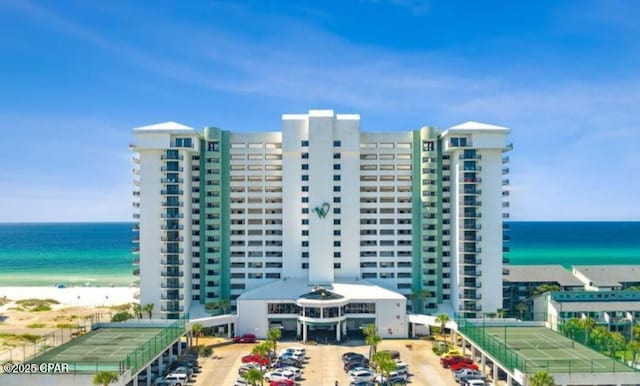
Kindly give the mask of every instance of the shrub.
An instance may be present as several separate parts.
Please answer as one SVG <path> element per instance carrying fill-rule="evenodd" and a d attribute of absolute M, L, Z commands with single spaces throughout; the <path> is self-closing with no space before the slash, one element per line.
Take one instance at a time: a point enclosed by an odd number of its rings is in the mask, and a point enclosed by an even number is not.
<path fill-rule="evenodd" d="M 203 346 L 199 346 L 199 355 L 204 357 L 208 357 L 212 355 L 213 351 L 212 347 L 211 346 L 207 346 L 201 345 Z"/>
<path fill-rule="evenodd" d="M 111 320 L 113 322 L 122 322 L 133 318 L 133 315 L 126 311 L 121 311 L 123 312 L 119 312 L 114 315 L 113 316 Z"/>
<path fill-rule="evenodd" d="M 45 304 L 40 304 L 34 307 L 29 310 L 31 312 L 38 312 L 47 311 L 51 311 L 52 309 L 49 305 Z"/>
<path fill-rule="evenodd" d="M 46 327 L 46 324 L 44 323 L 33 323 L 26 326 L 29 328 L 42 328 Z"/>

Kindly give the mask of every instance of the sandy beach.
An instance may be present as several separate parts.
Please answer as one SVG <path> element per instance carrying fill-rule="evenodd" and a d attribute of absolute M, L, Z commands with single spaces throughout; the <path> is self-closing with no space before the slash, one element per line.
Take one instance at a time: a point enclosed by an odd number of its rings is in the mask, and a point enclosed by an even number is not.
<path fill-rule="evenodd" d="M 59 302 L 54 308 L 69 307 L 102 307 L 137 302 L 133 295 L 140 289 L 127 287 L 75 287 L 59 288 L 52 286 L 50 287 L 0 287 L 0 298 L 5 297 L 13 301 L 27 299 L 54 299 Z M 0 312 L 6 310 L 14 305 L 8 304 L 0 307 Z"/>

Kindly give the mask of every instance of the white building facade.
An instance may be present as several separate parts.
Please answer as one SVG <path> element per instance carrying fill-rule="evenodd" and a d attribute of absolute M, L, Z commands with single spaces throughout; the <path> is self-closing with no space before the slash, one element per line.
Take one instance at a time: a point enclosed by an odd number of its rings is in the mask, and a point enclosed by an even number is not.
<path fill-rule="evenodd" d="M 327 312 L 335 321 L 314 320 L 318 325 L 342 321 L 336 332 L 347 325 L 349 302 L 372 302 L 353 286 L 364 285 L 394 307 L 401 303 L 403 311 L 396 324 L 378 328 L 406 337 L 405 308 L 413 313 L 458 312 L 470 318 L 481 312 L 493 312 L 502 307 L 503 221 L 506 191 L 505 169 L 508 128 L 470 122 L 440 132 L 433 127 L 403 132 L 361 132 L 359 115 L 334 114 L 332 110 L 311 110 L 307 114 L 283 115 L 281 132 L 239 133 L 208 127 L 201 132 L 173 122 L 134 129 L 135 177 L 134 206 L 140 209 L 136 238 L 139 242 L 141 303 L 150 304 L 165 317 L 174 318 L 184 311 L 202 315 L 206 304 L 223 305 L 213 312 L 238 311 L 238 328 L 253 331 L 268 323 L 267 311 L 260 326 L 243 326 L 243 298 L 253 311 L 269 308 L 268 301 L 286 302 L 279 291 L 277 297 L 268 292 L 278 282 L 288 282 L 293 292 L 286 294 L 298 315 L 297 322 L 283 322 L 292 329 L 300 330 L 304 316 L 302 295 L 322 288 L 342 297 L 337 316 L 333 308 Z M 380 316 L 372 319 L 380 325 Z"/>

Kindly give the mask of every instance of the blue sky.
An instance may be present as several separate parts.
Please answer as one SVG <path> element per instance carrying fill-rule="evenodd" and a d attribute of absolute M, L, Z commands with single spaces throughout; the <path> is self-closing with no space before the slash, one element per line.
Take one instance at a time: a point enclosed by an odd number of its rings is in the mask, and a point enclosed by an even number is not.
<path fill-rule="evenodd" d="M 172 2 L 0 0 L 0 139 L 5 145 L 0 157 L 0 221 L 127 221 L 131 219 L 131 127 L 173 120 L 198 128 L 208 125 L 239 131 L 279 130 L 281 113 L 302 113 L 311 108 L 331 108 L 340 113 L 361 113 L 363 131 L 408 130 L 427 125 L 445 128 L 471 119 L 511 127 L 512 218 L 519 220 L 639 220 L 640 166 L 640 25 L 634 15 L 640 14 L 640 1 L 550 1 L 504 2 L 393 0 L 313 1 L 176 1 Z"/>

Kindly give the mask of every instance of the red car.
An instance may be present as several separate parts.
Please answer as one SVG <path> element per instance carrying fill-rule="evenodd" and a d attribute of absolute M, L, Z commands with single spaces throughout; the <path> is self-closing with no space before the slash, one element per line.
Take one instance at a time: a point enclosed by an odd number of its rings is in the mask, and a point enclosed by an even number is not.
<path fill-rule="evenodd" d="M 457 356 L 453 356 L 455 357 L 451 357 L 441 358 L 440 361 L 441 365 L 445 368 L 449 368 L 451 366 L 455 364 L 462 363 L 466 363 L 471 364 L 474 362 L 470 359 L 472 358 Z"/>
<path fill-rule="evenodd" d="M 256 336 L 253 334 L 242 334 L 244 335 L 234 337 L 233 341 L 235 342 L 233 343 L 255 343 L 256 341 Z"/>
<path fill-rule="evenodd" d="M 270 386 L 294 386 L 295 384 L 296 383 L 292 380 L 288 379 L 284 379 L 280 380 L 275 380 L 270 382 L 269 385 Z"/>
<path fill-rule="evenodd" d="M 248 354 L 250 355 L 243 356 L 241 359 L 243 363 L 256 363 L 262 366 L 265 366 L 269 364 L 269 359 L 256 354 Z"/>
<path fill-rule="evenodd" d="M 466 369 L 479 370 L 479 369 L 478 365 L 471 363 L 465 363 L 461 362 L 452 365 L 449 367 L 452 371 L 456 371 L 462 369 Z"/>

